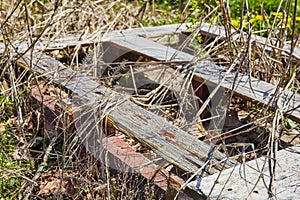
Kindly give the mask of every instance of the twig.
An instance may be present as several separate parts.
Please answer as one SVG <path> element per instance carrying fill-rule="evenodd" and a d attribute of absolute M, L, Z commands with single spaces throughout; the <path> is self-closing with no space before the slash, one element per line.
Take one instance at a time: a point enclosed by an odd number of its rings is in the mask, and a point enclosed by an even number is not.
<path fill-rule="evenodd" d="M 27 200 L 30 196 L 32 191 L 33 190 L 35 181 L 40 177 L 41 173 L 42 172 L 47 161 L 49 155 L 54 145 L 57 138 L 55 137 L 53 137 L 50 143 L 45 152 L 45 154 L 43 158 L 43 161 L 36 172 L 32 180 L 32 182 L 24 198 L 23 199 L 23 200 Z"/>
<path fill-rule="evenodd" d="M 185 188 L 188 184 L 189 183 L 190 183 L 193 178 L 202 171 L 203 171 L 204 167 L 205 169 L 207 165 L 210 161 L 210 159 L 208 159 L 201 168 L 198 169 L 185 183 L 181 186 L 176 195 L 174 198 L 176 200 L 178 198 L 179 192 L 180 191 L 185 189 Z"/>

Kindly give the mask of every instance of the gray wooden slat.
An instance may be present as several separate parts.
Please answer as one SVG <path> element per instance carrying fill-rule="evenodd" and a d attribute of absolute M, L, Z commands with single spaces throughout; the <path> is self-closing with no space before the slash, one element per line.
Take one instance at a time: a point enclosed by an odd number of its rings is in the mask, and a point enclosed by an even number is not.
<path fill-rule="evenodd" d="M 266 82 L 257 79 L 249 76 L 238 73 L 237 79 L 234 80 L 236 72 L 232 70 L 226 77 L 225 81 L 221 83 L 221 86 L 227 89 L 231 90 L 234 83 L 233 91 L 238 95 L 248 99 L 254 101 L 267 105 L 274 94 L 276 89 L 276 86 Z M 221 81 L 226 73 L 226 69 L 212 63 L 208 61 L 202 61 L 197 64 L 197 68 L 195 78 L 202 81 L 207 81 L 217 86 Z M 289 103 L 287 110 L 294 110 L 286 114 L 293 119 L 298 122 L 300 122 L 300 95 L 292 92 L 288 90 L 285 91 L 280 87 L 281 101 L 276 101 L 270 106 L 280 106 L 282 109 L 285 103 Z M 251 86 L 249 85 L 251 81 Z"/>
<path fill-rule="evenodd" d="M 219 37 L 221 41 L 226 39 L 226 32 L 224 27 L 222 26 L 217 26 L 206 23 L 201 23 L 200 27 L 199 27 L 201 35 L 202 34 L 214 38 Z M 267 44 L 266 49 L 270 51 L 273 45 L 270 44 L 270 41 L 266 41 L 268 40 L 264 37 L 253 34 L 251 36 L 251 42 L 255 42 L 253 41 L 259 42 L 263 44 Z M 231 29 L 231 33 L 234 40 L 238 40 L 239 39 L 241 34 L 236 31 L 237 30 Z M 293 55 L 298 59 L 300 59 L 300 46 L 296 46 L 294 50 Z M 290 44 L 284 44 L 284 45 L 283 49 L 287 52 L 283 52 L 283 55 L 286 55 L 290 52 L 291 46 Z M 247 38 L 247 33 L 244 33 L 244 37 Z"/>
<path fill-rule="evenodd" d="M 167 25 L 151 27 L 138 28 L 121 30 L 122 31 L 116 30 L 110 31 L 105 33 L 100 37 L 84 38 L 80 35 L 67 35 L 62 38 L 58 38 L 49 42 L 49 40 L 44 41 L 42 37 L 35 45 L 33 49 L 40 51 L 45 51 L 60 50 L 64 49 L 68 47 L 73 47 L 79 45 L 89 45 L 95 43 L 99 43 L 102 37 L 105 40 L 110 39 L 114 37 L 127 36 L 138 36 L 136 35 L 143 36 L 156 36 L 168 34 L 179 33 L 184 30 L 186 30 L 186 24 L 170 24 L 172 25 Z M 20 53 L 26 50 L 30 45 L 26 42 L 21 42 L 14 45 L 18 48 L 18 52 Z M 4 43 L 0 43 L 0 54 L 2 54 L 4 50 Z"/>
<path fill-rule="evenodd" d="M 60 38 L 50 42 L 41 40 L 37 42 L 35 46 L 35 50 L 44 51 L 49 51 L 57 49 L 63 49 L 71 46 L 82 45 L 87 45 L 100 42 L 102 37 L 103 40 L 112 40 L 113 37 L 136 36 L 150 37 L 163 35 L 168 34 L 180 33 L 189 29 L 192 25 L 188 23 L 184 23 L 182 24 L 175 24 L 159 26 L 129 29 L 122 30 L 120 31 L 116 30 L 105 33 L 99 38 L 97 37 L 85 39 L 78 35 L 71 35 Z M 222 40 L 225 40 L 225 36 L 226 36 L 224 27 L 212 25 L 207 23 L 201 23 L 199 27 L 201 34 L 215 38 L 218 37 Z M 267 50 L 270 50 L 270 42 L 266 42 L 266 38 L 256 35 L 251 35 L 251 41 L 256 41 L 267 44 Z M 25 42 L 22 42 L 15 45 L 17 47 L 19 52 L 21 52 L 27 49 L 29 45 Z M 300 47 L 296 47 L 293 54 L 296 58 L 300 59 Z M 233 39 L 237 40 L 239 38 L 240 34 L 233 29 L 230 30 L 233 36 Z M 290 51 L 290 44 L 285 44 L 283 48 L 285 50 L 288 52 Z M 0 42 L 0 55 L 4 50 L 4 44 Z M 248 34 L 244 33 L 245 37 Z M 283 54 L 286 55 L 286 53 Z"/>
<path fill-rule="evenodd" d="M 111 109 L 108 116 L 115 124 L 117 128 L 121 129 L 126 133 L 135 138 L 152 149 L 156 153 L 169 162 L 172 163 L 181 169 L 188 172 L 195 173 L 200 166 L 199 163 L 204 163 L 211 149 L 209 145 L 196 139 L 192 136 L 178 128 L 170 124 L 162 118 L 139 107 L 122 96 L 103 87 L 86 76 L 67 68 L 61 63 L 48 56 L 36 53 L 33 59 L 33 67 L 30 69 L 40 74 L 44 74 L 48 79 L 68 89 L 82 100 L 82 103 L 93 102 L 96 104 L 92 107 L 97 107 L 97 102 L 108 101 L 107 104 L 111 104 Z M 226 156 L 215 149 L 213 156 L 214 163 L 224 160 Z M 29 56 L 24 56 L 17 62 L 28 67 L 29 63 Z M 231 166 L 236 162 L 229 159 L 229 162 L 226 162 L 226 168 Z M 216 172 L 213 169 L 208 171 L 211 173 Z M 197 164 L 193 160 L 200 160 Z M 220 164 L 215 165 L 220 168 Z"/>
<path fill-rule="evenodd" d="M 186 53 L 175 49 L 170 47 L 165 46 L 147 39 L 137 36 L 133 35 L 129 35 L 131 36 L 106 38 L 102 39 L 102 41 L 107 41 L 121 48 L 127 49 L 129 51 L 134 51 L 152 58 L 155 60 L 164 61 L 185 62 L 190 62 L 194 60 L 195 56 Z"/>
<path fill-rule="evenodd" d="M 173 24 L 158 26 L 152 26 L 140 28 L 128 29 L 121 32 L 125 35 L 136 35 L 146 37 L 151 37 L 169 34 L 180 33 L 183 31 L 186 31 L 188 28 L 186 23 L 181 23 L 183 24 Z"/>
<path fill-rule="evenodd" d="M 220 177 L 218 173 L 210 176 L 204 177 L 200 186 L 201 194 L 204 200 L 209 196 L 209 199 L 268 199 L 268 186 L 270 178 L 267 157 L 262 157 L 239 165 L 232 169 L 227 169 L 222 172 Z M 276 155 L 276 172 L 275 179 L 273 183 L 273 191 L 276 196 L 276 199 L 299 199 L 300 193 L 299 185 L 300 169 L 300 145 L 299 145 L 278 151 Z M 196 191 L 197 182 L 193 181 L 187 186 Z"/>

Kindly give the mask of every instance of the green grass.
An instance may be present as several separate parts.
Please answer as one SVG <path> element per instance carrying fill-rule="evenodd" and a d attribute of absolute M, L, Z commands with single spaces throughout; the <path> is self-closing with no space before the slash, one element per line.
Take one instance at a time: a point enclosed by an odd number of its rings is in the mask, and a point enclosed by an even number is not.
<path fill-rule="evenodd" d="M 1 119 L 0 126 L 1 124 L 0 137 L 0 200 L 5 199 L 17 199 L 22 195 L 20 189 L 22 185 L 23 180 L 22 176 L 26 174 L 30 171 L 30 163 L 26 160 L 15 160 L 13 155 L 16 151 L 19 142 L 14 135 L 14 130 L 12 126 L 8 122 L 13 115 L 12 111 L 13 103 L 8 97 L 2 95 L 0 96 L 1 108 Z"/>
<path fill-rule="evenodd" d="M 230 10 L 230 14 L 232 22 L 232 26 L 236 28 L 240 28 L 240 22 L 242 19 L 242 28 L 245 32 L 250 29 L 263 37 L 268 35 L 268 30 L 276 29 L 273 34 L 276 38 L 279 29 L 287 29 L 287 39 L 290 40 L 292 36 L 293 20 L 293 9 L 296 1 L 292 1 L 289 7 L 285 5 L 286 1 L 280 4 L 281 0 L 248 0 L 248 7 L 244 0 L 244 5 L 242 5 L 243 0 L 228 0 Z M 212 0 L 208 1 L 202 0 L 191 0 L 185 10 L 184 9 L 188 1 L 180 0 L 171 1 L 165 0 L 154 0 L 154 8 L 165 11 L 156 13 L 156 21 L 145 17 L 142 21 L 143 26 L 152 25 L 162 25 L 170 23 L 174 23 L 187 22 L 196 23 L 198 22 L 210 13 L 210 15 L 204 20 L 207 22 L 218 22 L 223 23 L 224 18 L 221 13 L 222 13 L 219 0 Z M 300 31 L 300 5 L 297 6 L 296 21 L 296 36 Z M 139 8 L 146 2 L 143 0 L 135 1 L 131 0 L 130 3 L 135 3 Z M 153 1 L 149 1 L 148 8 L 153 6 Z M 288 12 L 286 18 L 284 16 L 284 12 Z M 216 8 L 215 12 L 209 13 Z M 276 14 L 278 10 L 279 14 Z M 272 26 L 274 22 L 274 28 Z M 242 8 L 244 9 L 242 13 Z"/>

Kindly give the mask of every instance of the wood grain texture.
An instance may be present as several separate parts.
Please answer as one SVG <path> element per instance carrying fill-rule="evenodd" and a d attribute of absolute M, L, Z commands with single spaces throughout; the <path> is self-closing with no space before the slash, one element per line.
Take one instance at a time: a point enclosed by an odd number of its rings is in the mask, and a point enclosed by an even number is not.
<path fill-rule="evenodd" d="M 195 58 L 196 60 L 195 56 L 186 53 L 175 49 L 170 47 L 165 46 L 147 39 L 138 36 L 132 35 L 128 35 L 130 36 L 121 37 L 105 38 L 101 41 L 108 41 L 112 44 L 117 46 L 120 48 L 127 49 L 129 53 L 130 52 L 136 52 L 136 53 L 144 55 L 151 58 L 155 60 L 162 61 L 184 62 L 192 62 Z"/>
<path fill-rule="evenodd" d="M 100 33 L 101 36 L 92 36 L 87 38 L 83 38 L 79 35 L 69 35 L 62 38 L 58 38 L 53 41 L 43 41 L 42 39 L 37 42 L 34 47 L 35 50 L 44 51 L 61 50 L 70 47 L 89 45 L 103 41 L 113 41 L 113 38 L 118 38 L 123 37 L 124 40 L 127 37 L 136 36 L 149 37 L 160 36 L 168 34 L 180 33 L 183 31 L 189 31 L 190 27 L 193 25 L 189 23 L 183 23 L 181 24 L 175 24 L 159 26 L 138 28 L 121 30 L 115 30 L 113 31 Z M 226 37 L 225 28 L 221 26 L 217 26 L 206 23 L 201 23 L 198 28 L 201 34 L 207 36 L 214 38 L 218 38 L 224 41 Z M 271 50 L 272 46 L 271 42 L 264 37 L 252 34 L 251 38 L 251 42 L 258 42 L 262 44 L 266 44 L 267 50 Z M 21 42 L 13 45 L 18 49 L 19 53 L 27 49 L 30 45 L 26 42 Z M 290 44 L 286 43 L 283 47 L 284 52 L 282 53 L 285 57 L 290 52 L 291 48 Z M 231 33 L 234 40 L 238 40 L 241 36 L 241 34 L 235 30 L 231 29 Z M 298 59 L 300 59 L 300 47 L 296 46 L 294 50 L 293 55 Z M 4 52 L 5 47 L 3 43 L 0 43 L 0 54 Z M 243 33 L 245 38 L 247 37 L 247 33 Z M 135 44 L 139 45 L 138 40 Z"/>
<path fill-rule="evenodd" d="M 209 176 L 203 178 L 200 188 L 203 199 L 268 199 L 268 186 L 270 178 L 268 163 L 268 157 L 262 157 L 239 165 L 234 168 L 224 170 L 220 175 L 216 174 Z M 276 196 L 276 199 L 299 199 L 300 193 L 299 187 L 300 165 L 300 145 L 278 151 L 276 155 L 276 172 L 275 179 L 273 183 L 273 191 Z M 196 190 L 196 180 L 188 184 L 191 189 Z"/>
<path fill-rule="evenodd" d="M 182 31 L 186 30 L 187 28 L 185 24 L 170 24 L 172 25 L 167 25 L 151 27 L 138 28 L 121 30 L 115 30 L 107 32 L 98 33 L 98 35 L 92 35 L 88 37 L 84 38 L 80 35 L 66 35 L 63 37 L 59 37 L 53 40 L 49 41 L 42 38 L 34 44 L 34 50 L 46 52 L 45 51 L 61 50 L 70 47 L 90 45 L 104 41 L 110 40 L 115 37 L 133 36 L 137 36 L 150 37 L 163 35 L 168 34 L 180 33 Z M 28 42 L 18 42 L 12 45 L 16 48 L 20 54 L 25 51 L 30 45 Z M 4 43 L 0 42 L 0 55 L 4 52 L 5 47 Z"/>
<path fill-rule="evenodd" d="M 199 29 L 201 34 L 207 36 L 214 38 L 218 38 L 221 40 L 226 40 L 226 32 L 224 27 L 222 26 L 217 26 L 206 23 L 201 23 L 201 25 L 197 28 Z M 266 50 L 270 51 L 274 45 L 271 43 L 275 43 L 268 40 L 267 39 L 267 38 L 253 34 L 252 34 L 250 38 L 251 43 L 252 42 L 257 42 L 261 44 L 265 44 L 266 46 Z M 241 39 L 241 33 L 231 28 L 230 32 L 232 36 L 232 39 L 237 41 Z M 283 47 L 283 50 L 282 55 L 286 57 L 291 50 L 291 45 L 287 43 L 285 43 Z M 299 47 L 296 46 L 292 55 L 297 59 L 300 59 L 300 47 L 298 46 Z M 247 39 L 247 33 L 243 32 L 243 35 L 244 39 Z"/>
<path fill-rule="evenodd" d="M 161 188 L 162 190 L 167 191 L 169 186 L 178 190 L 184 182 L 182 179 L 173 174 L 169 174 L 169 172 L 157 165 L 154 161 L 150 160 L 141 153 L 137 152 L 128 144 L 117 136 L 108 137 L 102 138 L 103 147 L 101 148 L 103 156 L 107 150 L 108 154 L 108 162 L 111 169 L 114 169 L 119 171 L 140 174 L 144 177 L 149 181 L 151 180 L 154 184 Z M 55 105 L 57 105 L 58 99 L 60 95 L 54 96 L 48 94 L 43 92 L 41 94 L 39 91 L 44 91 L 49 87 L 45 86 L 39 90 L 37 86 L 34 86 L 31 91 L 31 100 L 33 109 L 39 110 L 41 105 L 43 106 L 43 110 L 45 119 L 45 127 L 48 135 L 53 132 L 56 127 L 57 123 L 67 124 L 66 122 L 61 120 L 68 120 L 61 117 L 67 112 L 73 117 L 70 117 L 75 119 L 76 115 L 69 110 L 65 110 L 62 106 L 62 110 L 55 109 Z"/>
<path fill-rule="evenodd" d="M 225 77 L 226 69 L 212 63 L 208 61 L 202 61 L 197 64 L 197 68 L 196 73 L 194 79 L 201 81 L 206 81 L 216 86 L 216 85 L 221 84 L 222 87 L 230 90 L 233 88 L 235 94 L 252 101 L 260 103 L 264 105 L 268 105 L 272 97 L 274 97 L 277 86 L 271 84 L 257 79 L 249 76 L 238 73 L 235 80 L 236 72 L 232 71 L 228 74 L 223 82 L 220 81 Z M 294 93 L 289 90 L 284 90 L 283 88 L 278 89 L 281 97 L 278 101 L 278 98 L 269 105 L 274 108 L 277 107 L 281 109 L 286 112 L 285 114 L 296 121 L 300 123 L 300 94 Z"/>
<path fill-rule="evenodd" d="M 45 55 L 36 53 L 33 59 L 31 70 L 44 75 L 48 79 L 68 89 L 80 99 L 83 104 L 92 104 L 93 108 L 97 108 L 101 102 L 106 102 L 110 108 L 108 116 L 113 122 L 116 128 L 120 129 L 130 136 L 136 139 L 166 160 L 186 172 L 195 173 L 204 163 L 211 149 L 209 145 L 196 139 L 192 136 L 178 128 L 172 125 L 160 117 L 139 107 L 122 96 L 105 88 L 86 76 L 67 68 L 57 60 Z M 226 160 L 226 156 L 215 149 L 212 158 L 212 162 L 216 168 L 207 169 L 207 173 L 215 173 L 217 169 L 222 169 L 220 162 Z M 25 56 L 17 62 L 23 66 L 29 67 L 29 56 Z M 233 166 L 236 162 L 229 159 L 225 164 L 226 168 Z"/>
<path fill-rule="evenodd" d="M 236 72 L 232 71 L 226 77 L 225 81 L 221 83 L 222 87 L 230 90 L 233 88 L 235 94 L 252 101 L 262 103 L 263 105 L 267 105 L 273 96 L 276 90 L 276 86 L 249 76 L 238 73 L 235 81 Z M 161 61 L 172 59 L 172 55 L 177 55 L 173 57 L 173 61 L 184 61 L 193 60 L 196 58 L 191 55 L 151 41 L 143 38 L 139 38 L 135 36 L 128 37 L 111 40 L 115 44 L 120 48 L 131 49 L 134 51 L 152 58 L 156 58 Z M 287 90 L 280 89 L 280 94 L 282 94 L 280 99 L 273 102 L 270 106 L 282 108 L 286 107 L 285 111 L 287 115 L 298 122 L 300 122 L 300 95 Z M 215 86 L 219 84 L 224 76 L 226 69 L 204 60 L 197 63 L 197 69 L 194 78 L 197 80 L 210 82 Z M 215 30 L 214 34 L 222 34 Z"/>

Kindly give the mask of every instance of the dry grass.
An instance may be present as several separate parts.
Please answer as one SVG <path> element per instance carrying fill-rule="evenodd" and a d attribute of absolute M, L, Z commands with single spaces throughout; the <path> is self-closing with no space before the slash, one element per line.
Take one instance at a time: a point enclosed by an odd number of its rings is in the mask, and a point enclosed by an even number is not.
<path fill-rule="evenodd" d="M 44 199 L 50 198 L 97 199 L 101 198 L 114 199 L 135 199 L 139 198 L 152 199 L 155 191 L 153 184 L 141 179 L 141 177 L 126 173 L 112 173 L 82 147 L 80 139 L 69 134 L 70 129 L 48 129 L 48 125 L 43 116 L 43 108 L 33 109 L 30 103 L 30 90 L 40 84 L 44 84 L 48 91 L 39 91 L 55 98 L 61 98 L 67 96 L 67 91 L 51 83 L 41 82 L 44 77 L 33 73 L 30 66 L 24 69 L 17 68 L 17 59 L 26 53 L 33 53 L 37 41 L 49 42 L 73 34 L 79 35 L 83 38 L 97 38 L 109 31 L 140 27 L 146 19 L 148 24 L 169 23 L 176 19 L 176 10 L 165 15 L 163 11 L 146 4 L 117 1 L 52 0 L 12 1 L 5 0 L 0 2 L 0 41 L 5 45 L 1 47 L 0 74 L 1 108 L 0 134 L 1 140 L 5 148 L 14 147 L 10 150 L 0 147 L 0 159 L 4 164 L 0 166 L 0 176 L 5 180 L 17 180 L 1 187 L 5 199 L 13 199 L 19 198 Z M 219 11 L 224 18 L 222 23 L 226 31 L 226 39 L 222 41 L 203 38 L 201 45 L 210 59 L 223 66 L 234 69 L 248 75 L 299 93 L 299 59 L 294 56 L 292 51 L 283 50 L 286 38 L 285 30 L 273 24 L 269 31 L 270 44 L 258 43 L 250 43 L 250 37 L 254 32 L 250 29 L 248 34 L 240 33 L 238 40 L 233 39 L 231 21 L 228 8 L 222 3 L 220 9 L 213 10 L 211 15 Z M 269 155 L 271 165 L 274 170 L 276 164 L 273 160 L 279 147 L 278 142 L 286 129 L 282 114 L 285 108 L 279 107 L 272 109 L 270 105 L 282 97 L 278 91 L 270 104 L 263 108 L 265 112 L 255 112 L 249 111 L 253 106 L 258 109 L 262 108 L 257 105 L 246 102 L 230 95 L 237 102 L 230 105 L 236 111 L 248 111 L 248 118 L 245 122 L 252 126 L 248 129 L 238 128 L 234 130 L 227 130 L 222 133 L 223 140 L 219 143 L 227 153 L 238 156 L 245 152 L 245 147 L 237 146 L 242 144 L 228 144 L 230 139 L 240 137 L 255 129 L 255 135 L 264 136 L 264 142 L 257 142 L 253 151 L 253 141 L 249 142 L 248 159 L 254 158 L 263 153 Z M 172 84 L 171 77 L 165 87 L 152 88 L 147 94 L 132 96 L 142 107 L 151 107 L 154 100 L 164 100 Z M 73 62 L 79 54 L 84 54 L 94 47 L 76 47 L 57 52 L 50 52 L 54 56 L 68 61 L 64 64 L 71 64 L 74 69 L 80 68 L 78 62 Z M 167 108 L 163 111 L 169 113 L 166 119 L 179 126 L 185 127 L 184 118 Z M 104 82 L 109 86 L 113 85 L 112 81 L 123 74 L 111 72 Z M 299 35 L 294 34 L 290 43 L 291 49 L 299 44 L 298 39 Z M 21 50 L 17 45 L 21 42 L 26 42 L 29 48 Z M 194 70 L 184 80 L 190 84 Z M 125 63 L 129 72 L 134 74 L 131 68 Z M 106 115 L 105 109 L 101 113 L 102 118 Z M 270 195 L 272 195 L 272 183 L 270 182 Z M 274 178 L 274 171 L 270 170 L 270 175 Z M 179 71 L 173 71 L 176 76 L 180 75 Z M 116 133 L 116 130 L 105 129 L 109 131 Z M 108 125 L 103 122 L 100 127 Z M 7 160 L 15 164 L 7 164 Z M 200 20 L 209 18 L 204 16 Z M 125 66 L 120 66 L 123 71 Z"/>
<path fill-rule="evenodd" d="M 16 61 L 25 53 L 32 54 L 34 47 L 39 40 L 45 44 L 58 38 L 74 34 L 79 35 L 83 38 L 93 38 L 112 30 L 119 30 L 141 26 L 142 18 L 150 19 L 149 23 L 159 23 L 156 14 L 162 12 L 156 9 L 145 12 L 143 4 L 135 3 L 128 3 L 124 1 L 84 1 L 76 0 L 66 1 L 34 0 L 32 1 L 1 1 L 0 5 L 1 17 L 1 30 L 0 40 L 4 45 L 1 49 L 1 106 L 1 130 L 0 134 L 2 145 L 0 150 L 1 170 L 0 175 L 2 180 L 10 180 L 5 183 L 1 181 L 1 197 L 8 199 L 26 199 L 47 198 L 61 199 L 65 198 L 80 199 L 138 199 L 143 198 L 150 199 L 154 191 L 153 184 L 148 183 L 142 177 L 127 173 L 111 173 L 81 145 L 82 141 L 75 135 L 69 135 L 69 128 L 64 129 L 54 128 L 45 121 L 43 109 L 38 102 L 30 103 L 30 93 L 32 88 L 38 88 L 39 92 L 60 99 L 67 95 L 64 91 L 52 84 L 43 81 L 43 75 L 37 75 L 31 72 L 31 63 L 24 69 L 17 68 Z M 52 55 L 71 61 L 79 51 L 74 50 L 62 52 Z M 18 47 L 19 42 L 25 42 L 29 48 Z M 9 146 L 12 150 L 6 150 Z"/>

